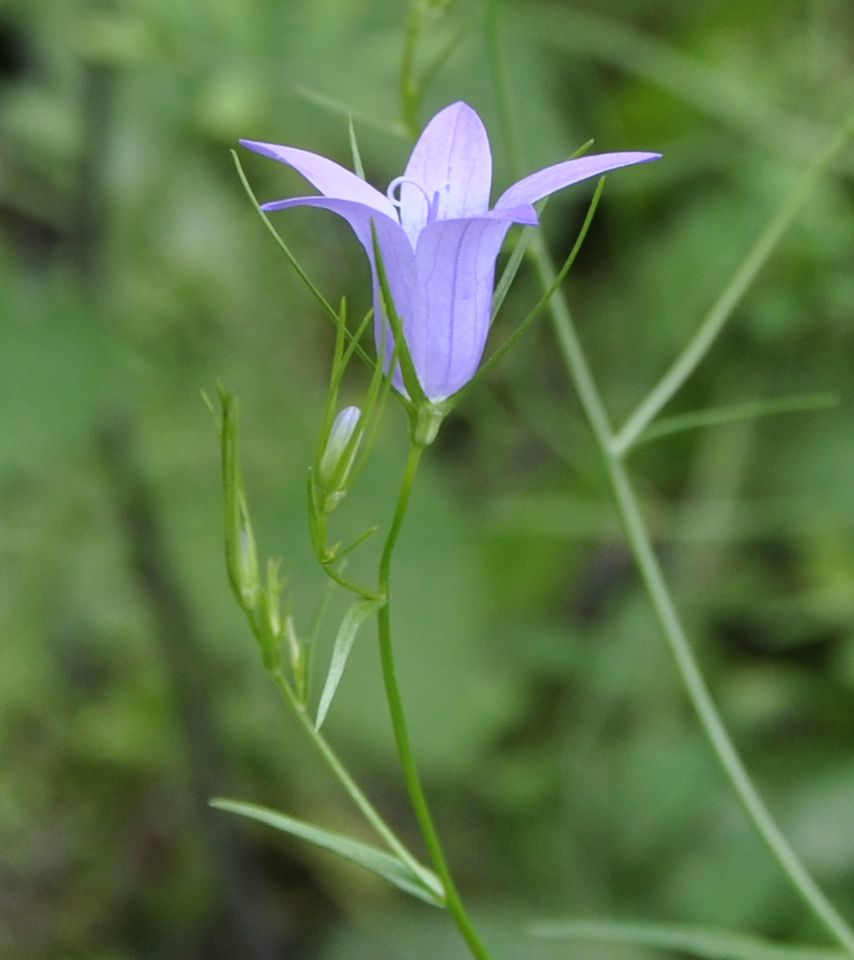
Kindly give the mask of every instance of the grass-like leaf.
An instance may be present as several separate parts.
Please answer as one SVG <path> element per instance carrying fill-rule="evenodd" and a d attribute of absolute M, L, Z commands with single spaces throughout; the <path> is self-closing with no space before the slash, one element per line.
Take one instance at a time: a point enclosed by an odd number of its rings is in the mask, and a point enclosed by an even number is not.
<path fill-rule="evenodd" d="M 231 155 L 242 186 L 255 211 L 304 284 L 336 327 L 339 325 L 341 316 L 331 305 L 308 275 L 273 225 L 269 218 L 262 209 L 249 182 L 236 151 L 232 150 Z M 353 347 L 362 360 L 370 367 L 372 363 L 367 354 L 358 342 L 345 330 L 347 335 L 353 343 Z"/>
<path fill-rule="evenodd" d="M 354 108 L 352 104 L 339 100 L 308 85 L 298 82 L 293 82 L 290 86 L 296 94 L 311 103 L 335 115 L 341 116 L 346 119 L 351 117 L 364 126 L 403 139 L 407 136 L 407 131 L 402 124 L 379 117 L 373 113 Z"/>
<path fill-rule="evenodd" d="M 316 729 L 320 729 L 325 719 L 340 681 L 356 635 L 360 627 L 378 608 L 381 601 L 364 599 L 359 599 L 350 606 L 341 622 L 335 641 L 329 670 L 320 698 L 316 720 Z"/>
<path fill-rule="evenodd" d="M 348 133 L 353 163 L 354 171 L 361 179 L 365 180 L 366 178 L 360 150 L 358 144 L 352 114 L 348 114 Z"/>
<path fill-rule="evenodd" d="M 680 432 L 730 423 L 738 421 L 787 413 L 806 412 L 829 409 L 837 405 L 839 401 L 837 396 L 827 393 L 818 394 L 798 395 L 765 400 L 754 401 L 684 413 L 660 419 L 650 424 L 634 443 L 638 445 Z"/>
<path fill-rule="evenodd" d="M 424 868 L 424 876 L 429 878 L 429 885 L 397 858 L 383 851 L 346 836 L 318 827 L 268 808 L 240 801 L 218 798 L 209 801 L 212 807 L 252 819 L 315 844 L 371 871 L 405 892 L 434 906 L 442 906 L 444 901 L 441 883 L 436 876 Z"/>
<path fill-rule="evenodd" d="M 241 161 L 236 151 L 232 150 L 231 155 L 239 178 L 244 191 L 267 229 L 287 258 L 298 275 L 322 308 L 337 326 L 338 320 L 338 315 L 307 274 L 287 245 L 282 239 L 263 210 L 262 210 L 243 169 Z"/>
<path fill-rule="evenodd" d="M 793 946 L 773 943 L 758 937 L 727 931 L 689 925 L 645 923 L 607 920 L 571 920 L 538 924 L 529 931 L 540 938 L 615 942 L 655 948 L 664 951 L 685 954 L 700 960 L 844 960 L 846 954 L 831 949 L 800 945 Z"/>

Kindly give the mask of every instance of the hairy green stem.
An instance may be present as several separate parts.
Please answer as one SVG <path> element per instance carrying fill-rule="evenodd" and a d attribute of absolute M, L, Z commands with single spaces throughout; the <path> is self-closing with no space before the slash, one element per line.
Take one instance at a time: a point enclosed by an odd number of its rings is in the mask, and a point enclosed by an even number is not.
<path fill-rule="evenodd" d="M 478 960 L 490 960 L 490 955 L 480 939 L 458 893 L 437 832 L 421 782 L 409 737 L 396 671 L 392 644 L 390 614 L 390 582 L 392 557 L 405 516 L 412 488 L 424 447 L 414 443 L 410 448 L 394 514 L 381 556 L 379 570 L 379 587 L 386 601 L 377 614 L 379 644 L 384 683 L 398 755 L 410 800 L 435 869 L 444 887 L 446 906 L 471 953 Z"/>

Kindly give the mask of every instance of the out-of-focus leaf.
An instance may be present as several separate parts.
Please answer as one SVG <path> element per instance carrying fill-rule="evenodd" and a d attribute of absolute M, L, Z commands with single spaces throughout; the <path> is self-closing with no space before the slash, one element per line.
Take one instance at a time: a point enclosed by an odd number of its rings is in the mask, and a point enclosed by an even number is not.
<path fill-rule="evenodd" d="M 636 441 L 636 445 L 679 432 L 730 423 L 738 421 L 788 413 L 796 413 L 829 409 L 838 403 L 838 398 L 834 394 L 821 393 L 755 401 L 664 417 L 653 422 L 646 428 Z"/>
<path fill-rule="evenodd" d="M 650 947 L 669 952 L 684 953 L 702 960 L 844 960 L 845 954 L 829 949 L 807 946 L 791 946 L 773 943 L 757 937 L 708 928 L 674 924 L 659 924 L 604 920 L 571 920 L 542 923 L 532 927 L 530 932 L 535 936 L 552 939 L 607 941 Z"/>

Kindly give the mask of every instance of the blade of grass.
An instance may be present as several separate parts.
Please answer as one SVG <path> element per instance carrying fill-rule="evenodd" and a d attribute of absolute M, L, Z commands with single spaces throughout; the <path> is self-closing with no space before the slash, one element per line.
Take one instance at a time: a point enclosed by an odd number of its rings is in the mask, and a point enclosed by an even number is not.
<path fill-rule="evenodd" d="M 688 412 L 657 420 L 648 426 L 636 440 L 634 446 L 649 442 L 681 432 L 747 420 L 789 413 L 811 412 L 829 409 L 839 404 L 839 398 L 831 393 L 802 395 L 747 402 L 728 406 Z"/>
<path fill-rule="evenodd" d="M 321 828 L 268 808 L 240 801 L 218 798 L 209 801 L 212 807 L 260 822 L 326 849 L 376 874 L 402 890 L 434 906 L 443 906 L 441 883 L 433 873 L 415 874 L 399 859 L 376 848 L 341 834 Z M 427 874 L 431 879 L 430 885 L 422 879 Z"/>
<path fill-rule="evenodd" d="M 298 261 L 262 209 L 248 181 L 237 153 L 232 149 L 231 153 L 240 181 L 256 212 L 303 282 L 335 325 L 339 324 L 339 315 L 322 294 Z M 361 345 L 357 344 L 355 349 L 360 358 L 370 366 L 372 361 Z M 348 333 L 348 337 L 352 340 L 352 335 Z"/>
<path fill-rule="evenodd" d="M 845 953 L 824 948 L 782 945 L 749 935 L 689 925 L 645 923 L 607 920 L 571 920 L 539 923 L 530 929 L 531 934 L 539 938 L 596 941 L 628 944 L 688 955 L 703 960 L 843 960 Z"/>
<path fill-rule="evenodd" d="M 320 698 L 315 725 L 319 731 L 324 722 L 341 679 L 358 630 L 375 612 L 382 601 L 358 599 L 349 607 L 340 625 L 335 641 L 329 671 Z"/>

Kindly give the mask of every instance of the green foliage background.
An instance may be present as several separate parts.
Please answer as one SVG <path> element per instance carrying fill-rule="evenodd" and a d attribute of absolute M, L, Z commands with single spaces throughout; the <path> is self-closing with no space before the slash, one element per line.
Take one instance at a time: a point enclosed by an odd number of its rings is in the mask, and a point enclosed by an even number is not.
<path fill-rule="evenodd" d="M 450 958 L 464 955 L 445 919 L 326 854 L 205 807 L 212 794 L 234 795 L 359 834 L 362 826 L 288 722 L 229 595 L 223 563 L 217 441 L 198 392 L 220 378 L 242 398 L 246 479 L 264 550 L 284 555 L 298 621 L 305 628 L 324 585 L 312 564 L 304 518 L 305 477 L 320 419 L 333 334 L 246 203 L 228 153 L 240 136 L 298 145 L 348 162 L 346 113 L 352 109 L 369 180 L 387 184 L 406 160 L 399 79 L 407 6 L 387 0 L 147 0 L 142 4 L 5 0 L 0 8 L 0 956 L 33 960 Z M 528 940 L 524 926 L 538 918 L 600 915 L 727 925 L 779 938 L 821 939 L 745 824 L 696 730 L 618 532 L 598 459 L 543 322 L 451 418 L 421 476 L 395 572 L 397 645 L 416 750 L 461 886 L 499 956 L 639 958 L 649 951 Z M 852 364 L 854 353 L 854 153 L 849 149 L 822 184 L 672 412 L 800 393 L 833 392 L 833 409 L 750 421 L 667 438 L 639 449 L 633 461 L 658 544 L 723 714 L 794 845 L 848 916 L 854 897 L 854 486 Z M 854 10 L 846 0 L 506 3 L 502 30 L 530 169 L 559 161 L 592 136 L 597 150 L 660 149 L 662 163 L 613 175 L 567 293 L 618 423 L 664 370 L 853 98 Z M 331 737 L 387 817 L 418 847 L 395 762 L 371 634 L 363 632 L 327 725 Z M 498 186 L 510 182 L 486 60 L 479 2 L 433 3 L 418 66 L 460 33 L 461 40 L 425 95 L 420 121 L 456 98 L 473 103 L 492 131 Z M 317 211 L 289 211 L 276 224 L 332 301 L 346 293 L 355 313 L 368 305 L 367 265 L 344 225 Z M 405 420 L 393 409 L 371 465 L 341 511 L 344 526 L 386 521 L 402 462 Z M 550 202 L 544 228 L 557 254 L 569 249 L 592 189 L 588 184 Z M 282 167 L 248 156 L 243 161 L 261 198 L 295 195 L 300 180 Z M 509 298 L 499 336 L 537 295 L 524 271 Z"/>

